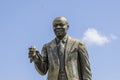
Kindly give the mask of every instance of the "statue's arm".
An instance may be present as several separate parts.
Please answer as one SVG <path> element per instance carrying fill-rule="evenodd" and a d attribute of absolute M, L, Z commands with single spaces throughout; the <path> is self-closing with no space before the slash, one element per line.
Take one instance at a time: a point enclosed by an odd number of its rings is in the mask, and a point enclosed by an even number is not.
<path fill-rule="evenodd" d="M 39 59 L 35 62 L 33 63 L 35 63 L 35 67 L 38 72 L 42 75 L 45 75 L 47 73 L 48 67 L 48 63 L 47 50 L 45 44 L 42 49 L 42 53 L 40 54 L 39 52 Z"/>
<path fill-rule="evenodd" d="M 87 51 L 84 43 L 83 42 L 79 42 L 79 47 L 78 45 L 79 51 L 78 49 L 79 53 L 79 64 L 81 65 L 81 69 L 82 73 L 81 74 L 83 79 L 81 80 L 92 80 L 92 73 L 91 72 L 89 59 Z"/>

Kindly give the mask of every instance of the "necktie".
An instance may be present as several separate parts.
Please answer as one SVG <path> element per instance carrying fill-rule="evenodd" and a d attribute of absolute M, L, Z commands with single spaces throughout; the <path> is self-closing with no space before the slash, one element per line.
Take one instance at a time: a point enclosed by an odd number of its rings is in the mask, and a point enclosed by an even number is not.
<path fill-rule="evenodd" d="M 64 54 L 64 45 L 61 39 L 58 45 L 59 47 L 59 54 L 62 55 Z"/>
<path fill-rule="evenodd" d="M 58 44 L 59 52 L 60 66 L 59 74 L 58 79 L 59 80 L 67 80 L 67 76 L 65 70 L 65 54 L 64 56 L 65 45 L 63 41 L 61 39 Z"/>

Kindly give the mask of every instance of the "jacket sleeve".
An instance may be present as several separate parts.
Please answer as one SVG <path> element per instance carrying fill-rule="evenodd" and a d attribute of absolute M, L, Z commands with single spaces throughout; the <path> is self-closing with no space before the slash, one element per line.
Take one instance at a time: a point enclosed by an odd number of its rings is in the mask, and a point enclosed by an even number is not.
<path fill-rule="evenodd" d="M 84 43 L 80 41 L 78 47 L 79 55 L 78 53 L 79 58 L 78 56 L 79 59 L 78 62 L 80 66 L 80 73 L 79 71 L 80 74 L 78 75 L 81 75 L 82 80 L 92 80 L 92 76 L 91 72 L 89 59 L 87 51 Z"/>
<path fill-rule="evenodd" d="M 36 63 L 35 61 L 35 67 L 38 73 L 42 74 L 40 75 L 45 75 L 47 73 L 48 67 L 48 62 L 47 49 L 45 44 L 42 49 L 41 55 L 40 53 L 39 55 L 39 59 Z"/>

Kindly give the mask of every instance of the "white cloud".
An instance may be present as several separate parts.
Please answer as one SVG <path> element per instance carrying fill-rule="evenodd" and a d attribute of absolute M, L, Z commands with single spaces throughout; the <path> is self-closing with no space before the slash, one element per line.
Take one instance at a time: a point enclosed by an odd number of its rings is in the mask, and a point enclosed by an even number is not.
<path fill-rule="evenodd" d="M 85 31 L 83 39 L 84 41 L 90 44 L 101 45 L 103 45 L 111 41 L 108 39 L 109 38 L 99 33 L 96 29 L 92 28 L 90 28 L 86 31 Z M 116 37 L 112 35 L 112 38 L 116 38 Z"/>

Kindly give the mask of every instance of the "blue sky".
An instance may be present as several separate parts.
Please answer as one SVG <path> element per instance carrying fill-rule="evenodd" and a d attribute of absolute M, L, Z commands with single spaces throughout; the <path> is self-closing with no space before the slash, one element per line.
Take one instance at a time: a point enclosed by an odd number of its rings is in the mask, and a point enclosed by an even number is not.
<path fill-rule="evenodd" d="M 42 76 L 37 73 L 32 62 L 32 64 L 29 63 L 28 54 L 28 49 L 31 45 L 35 45 L 39 50 L 40 52 L 43 45 L 44 44 L 52 40 L 55 36 L 52 29 L 52 22 L 55 17 L 59 16 L 63 16 L 67 18 L 70 26 L 68 33 L 71 36 L 75 38 L 82 39 L 86 42 L 87 47 L 90 59 L 91 67 L 93 76 L 93 80 L 119 80 L 120 72 L 120 48 L 120 31 L 120 1 L 118 0 L 0 0 L 0 52 L 0 80 L 46 80 L 46 76 Z"/>

